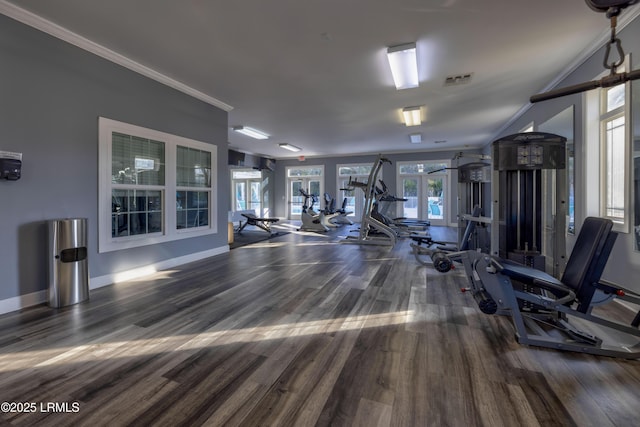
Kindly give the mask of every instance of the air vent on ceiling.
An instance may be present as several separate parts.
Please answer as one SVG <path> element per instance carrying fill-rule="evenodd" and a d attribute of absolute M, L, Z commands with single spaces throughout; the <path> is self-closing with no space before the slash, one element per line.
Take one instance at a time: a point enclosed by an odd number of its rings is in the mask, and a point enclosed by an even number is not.
<path fill-rule="evenodd" d="M 444 85 L 447 86 L 452 86 L 465 84 L 470 82 L 473 73 L 466 73 L 468 74 L 463 74 L 450 76 L 446 77 Z"/>
<path fill-rule="evenodd" d="M 434 143 L 437 144 L 445 143 L 448 141 L 446 140 L 435 140 Z"/>

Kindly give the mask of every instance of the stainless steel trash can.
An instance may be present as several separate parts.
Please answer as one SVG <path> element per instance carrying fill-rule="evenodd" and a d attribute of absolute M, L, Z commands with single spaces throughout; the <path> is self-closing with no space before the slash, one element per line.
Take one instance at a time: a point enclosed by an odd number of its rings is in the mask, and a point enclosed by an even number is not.
<path fill-rule="evenodd" d="M 49 282 L 48 295 L 49 305 L 56 308 L 79 303 L 89 298 L 89 281 L 87 243 L 87 218 L 52 220 L 48 222 L 48 234 Z"/>

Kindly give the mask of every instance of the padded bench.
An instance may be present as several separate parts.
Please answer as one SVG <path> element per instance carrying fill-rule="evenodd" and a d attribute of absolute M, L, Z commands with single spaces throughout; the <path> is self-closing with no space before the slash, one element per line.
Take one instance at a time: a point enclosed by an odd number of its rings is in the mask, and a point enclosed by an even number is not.
<path fill-rule="evenodd" d="M 271 234 L 272 232 L 271 228 L 271 224 L 279 221 L 279 218 L 264 218 L 258 217 L 252 212 L 248 211 L 244 211 L 239 214 L 244 218 L 244 222 L 241 220 L 239 220 L 239 226 L 236 231 L 239 235 L 247 225 L 255 226 Z"/>

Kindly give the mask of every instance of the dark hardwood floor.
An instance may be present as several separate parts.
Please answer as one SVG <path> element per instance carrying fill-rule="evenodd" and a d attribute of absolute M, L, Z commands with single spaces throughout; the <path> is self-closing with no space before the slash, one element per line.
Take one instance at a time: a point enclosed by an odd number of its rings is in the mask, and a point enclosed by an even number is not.
<path fill-rule="evenodd" d="M 15 412 L 2 412 L 1 425 L 50 426 L 80 425 L 93 426 L 327 426 L 640 426 L 640 362 L 545 350 L 516 344 L 509 318 L 481 314 L 471 297 L 458 291 L 466 284 L 461 269 L 442 275 L 415 262 L 406 239 L 393 248 L 336 244 L 346 229 L 324 235 L 292 233 L 148 277 L 93 290 L 87 303 L 56 310 L 43 305 L 0 317 L 0 402 L 14 402 Z"/>

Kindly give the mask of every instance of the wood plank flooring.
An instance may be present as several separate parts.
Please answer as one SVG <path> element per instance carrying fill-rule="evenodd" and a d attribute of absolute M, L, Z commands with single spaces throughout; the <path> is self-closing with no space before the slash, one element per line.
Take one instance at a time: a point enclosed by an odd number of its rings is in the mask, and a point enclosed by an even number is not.
<path fill-rule="evenodd" d="M 471 297 L 457 290 L 465 284 L 461 269 L 443 275 L 417 263 L 410 253 L 409 242 L 401 239 L 395 248 L 336 244 L 346 229 L 324 235 L 293 233 L 141 279 L 93 290 L 90 302 L 55 310 L 43 305 L 0 317 L 0 401 L 22 404 L 22 410 L 0 414 L 0 425 L 49 426 L 455 426 L 640 426 L 640 363 L 517 345 L 509 318 L 482 315 Z"/>

